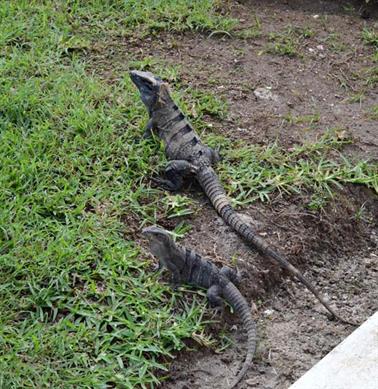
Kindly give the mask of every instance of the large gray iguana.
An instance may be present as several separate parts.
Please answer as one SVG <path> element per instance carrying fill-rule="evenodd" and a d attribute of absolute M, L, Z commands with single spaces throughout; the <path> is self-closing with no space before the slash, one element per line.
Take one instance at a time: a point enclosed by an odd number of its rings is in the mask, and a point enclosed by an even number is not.
<path fill-rule="evenodd" d="M 182 186 L 184 176 L 193 174 L 220 216 L 230 226 L 250 244 L 262 254 L 274 259 L 285 269 L 297 277 L 315 296 L 334 317 L 343 322 L 353 324 L 340 317 L 324 299 L 315 288 L 301 273 L 296 267 L 289 263 L 287 259 L 277 252 L 248 225 L 232 207 L 220 182 L 212 166 L 219 160 L 218 153 L 202 143 L 192 126 L 170 96 L 169 85 L 149 72 L 133 70 L 129 73 L 132 80 L 139 90 L 142 100 L 148 111 L 150 117 L 144 137 L 150 136 L 152 131 L 160 137 L 165 145 L 166 156 L 170 161 L 165 169 L 166 179 L 158 180 L 163 187 L 169 190 L 177 190 Z"/>
<path fill-rule="evenodd" d="M 210 305 L 214 307 L 223 307 L 222 297 L 233 307 L 235 311 L 241 318 L 248 335 L 247 346 L 247 354 L 243 365 L 230 387 L 233 388 L 244 376 L 251 364 L 256 347 L 256 328 L 248 304 L 235 285 L 239 283 L 239 275 L 232 269 L 225 266 L 219 270 L 212 262 L 204 259 L 198 254 L 191 250 L 176 245 L 169 233 L 163 229 L 154 226 L 143 229 L 143 233 L 149 240 L 151 253 L 159 259 L 159 267 L 166 267 L 172 274 L 172 283 L 175 286 L 185 283 L 195 286 L 207 289 L 207 295 Z"/>

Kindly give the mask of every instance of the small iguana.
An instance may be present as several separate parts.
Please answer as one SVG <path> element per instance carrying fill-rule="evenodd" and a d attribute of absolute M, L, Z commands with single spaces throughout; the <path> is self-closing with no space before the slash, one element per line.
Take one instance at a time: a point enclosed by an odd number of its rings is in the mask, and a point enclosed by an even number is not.
<path fill-rule="evenodd" d="M 189 122 L 170 96 L 169 86 L 159 78 L 148 72 L 134 70 L 129 73 L 132 80 L 139 90 L 142 100 L 148 111 L 150 117 L 144 137 L 152 136 L 152 131 L 160 137 L 165 145 L 166 156 L 170 161 L 165 169 L 166 179 L 157 180 L 168 190 L 178 190 L 182 185 L 184 177 L 190 174 L 194 175 L 197 180 L 214 207 L 223 220 L 263 255 L 273 258 L 285 269 L 297 277 L 315 296 L 333 316 L 342 322 L 354 324 L 340 317 L 324 299 L 317 290 L 302 274 L 298 269 L 291 264 L 288 260 L 278 253 L 247 224 L 242 219 L 238 213 L 233 209 L 227 196 L 212 166 L 219 160 L 218 153 L 202 143 Z"/>
<path fill-rule="evenodd" d="M 172 274 L 172 282 L 174 287 L 184 283 L 207 289 L 207 295 L 210 305 L 214 307 L 223 307 L 222 297 L 232 306 L 237 314 L 241 317 L 243 324 L 247 331 L 248 338 L 247 343 L 247 354 L 243 366 L 230 387 L 232 388 L 239 383 L 251 365 L 256 346 L 256 328 L 247 302 L 235 285 L 239 283 L 239 276 L 235 270 L 225 266 L 220 269 L 211 262 L 202 258 L 200 255 L 189 249 L 176 245 L 169 232 L 156 226 L 146 228 L 141 232 L 148 238 L 152 254 L 158 258 L 159 262 L 159 267 L 166 267 Z"/>

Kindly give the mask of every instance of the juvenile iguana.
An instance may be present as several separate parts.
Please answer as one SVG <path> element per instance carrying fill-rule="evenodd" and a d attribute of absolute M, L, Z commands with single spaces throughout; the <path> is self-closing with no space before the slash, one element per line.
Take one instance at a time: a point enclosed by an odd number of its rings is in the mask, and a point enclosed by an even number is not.
<path fill-rule="evenodd" d="M 150 136 L 154 132 L 161 138 L 165 145 L 166 156 L 170 161 L 165 169 L 166 179 L 159 180 L 163 187 L 170 190 L 177 190 L 181 187 L 184 177 L 190 174 L 194 175 L 222 219 L 263 255 L 273 258 L 285 269 L 297 277 L 315 296 L 334 317 L 343 322 L 350 324 L 354 324 L 340 317 L 323 298 L 312 284 L 302 275 L 300 271 L 279 254 L 247 224 L 243 221 L 239 214 L 233 209 L 219 180 L 212 166 L 219 160 L 218 153 L 202 143 L 189 122 L 170 96 L 169 86 L 159 78 L 148 72 L 134 70 L 129 73 L 132 80 L 139 90 L 142 100 L 148 111 L 150 117 L 144 137 Z"/>
<path fill-rule="evenodd" d="M 223 306 L 222 297 L 232 306 L 237 314 L 241 317 L 243 324 L 247 331 L 248 338 L 247 343 L 247 354 L 243 365 L 236 377 L 230 388 L 233 388 L 244 376 L 251 364 L 256 347 L 256 331 L 255 324 L 252 318 L 249 307 L 245 299 L 234 284 L 239 282 L 239 275 L 232 269 L 225 266 L 220 269 L 211 262 L 202 258 L 200 255 L 189 249 L 176 245 L 171 236 L 166 230 L 154 226 L 143 229 L 142 233 L 148 238 L 152 254 L 159 259 L 159 267 L 166 267 L 172 274 L 172 282 L 174 286 L 184 283 L 207 289 L 207 295 L 210 305 L 214 307 Z"/>

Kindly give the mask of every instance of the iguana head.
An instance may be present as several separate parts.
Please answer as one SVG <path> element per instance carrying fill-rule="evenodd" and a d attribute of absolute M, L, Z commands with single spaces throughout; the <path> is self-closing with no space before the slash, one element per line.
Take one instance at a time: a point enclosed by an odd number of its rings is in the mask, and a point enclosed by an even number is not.
<path fill-rule="evenodd" d="M 164 100 L 167 91 L 169 97 L 168 89 L 168 85 L 164 82 L 160 78 L 155 76 L 149 72 L 140 71 L 136 70 L 131 70 L 130 75 L 131 79 L 138 88 L 143 102 L 149 111 L 150 112 L 157 108 L 162 101 L 162 99 Z"/>
<path fill-rule="evenodd" d="M 171 234 L 167 231 L 159 227 L 155 226 L 151 226 L 143 229 L 142 231 L 143 235 L 145 235 L 149 241 L 150 245 L 150 249 L 153 255 L 160 259 L 167 258 L 175 248 L 176 246 L 173 239 Z"/>

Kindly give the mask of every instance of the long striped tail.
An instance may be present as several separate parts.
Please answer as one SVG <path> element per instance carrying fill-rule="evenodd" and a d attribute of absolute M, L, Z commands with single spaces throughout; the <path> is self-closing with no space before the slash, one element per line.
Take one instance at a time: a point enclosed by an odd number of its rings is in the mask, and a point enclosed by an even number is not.
<path fill-rule="evenodd" d="M 244 376 L 251 365 L 256 348 L 256 327 L 251 314 L 250 309 L 245 299 L 231 281 L 225 287 L 223 291 L 223 295 L 226 300 L 231 304 L 235 311 L 241 318 L 244 326 L 247 332 L 248 339 L 247 340 L 247 352 L 245 360 L 241 369 L 233 382 L 230 387 L 230 389 L 235 387 L 241 380 Z"/>
<path fill-rule="evenodd" d="M 211 166 L 207 166 L 198 170 L 196 176 L 199 183 L 222 219 L 258 251 L 263 255 L 270 257 L 279 263 L 281 267 L 287 270 L 298 278 L 314 295 L 333 316 L 342 322 L 353 325 L 357 324 L 344 319 L 339 316 L 324 299 L 310 282 L 302 274 L 302 273 L 282 256 L 272 249 L 266 241 L 257 235 L 253 229 L 241 219 L 240 215 L 233 209 L 227 196 L 215 172 Z"/>

